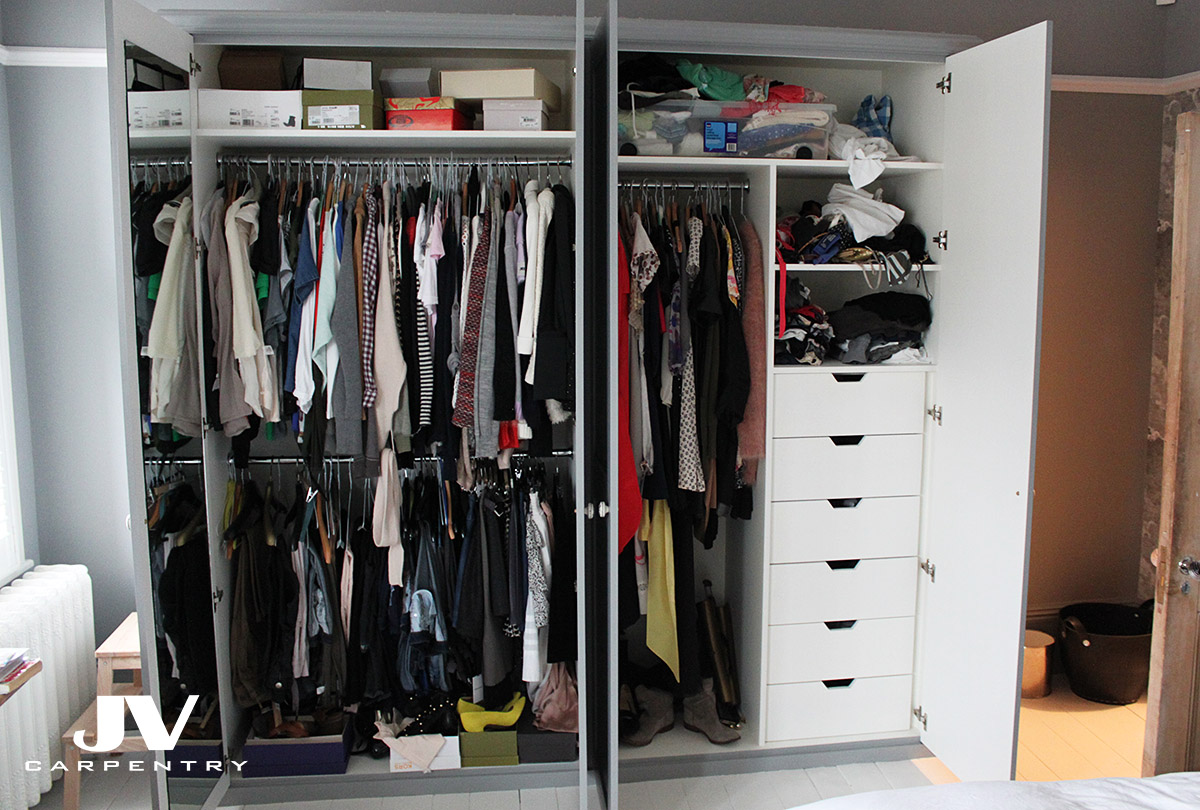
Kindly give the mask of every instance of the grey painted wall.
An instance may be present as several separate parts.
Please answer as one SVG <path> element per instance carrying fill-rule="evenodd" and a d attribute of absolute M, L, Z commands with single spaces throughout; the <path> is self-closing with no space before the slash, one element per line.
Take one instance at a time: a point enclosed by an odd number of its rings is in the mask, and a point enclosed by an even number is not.
<path fill-rule="evenodd" d="M 133 607 L 131 547 L 125 521 L 129 510 L 125 471 L 116 314 L 117 302 L 106 75 L 104 69 L 5 68 L 14 208 L 15 251 L 30 422 L 29 433 L 40 563 L 84 563 L 92 574 L 98 638 L 104 638 Z"/>
<path fill-rule="evenodd" d="M 1149 401 L 1162 107 L 1160 97 L 1057 93 L 1052 98 L 1042 345 L 1029 594 L 1031 612 L 1079 601 L 1136 601 Z M 1107 121 L 1121 121 L 1120 127 L 1103 125 Z"/>
<path fill-rule="evenodd" d="M 1167 25 L 1164 30 L 1163 52 L 1164 56 L 1164 76 L 1173 76 L 1200 71 L 1200 0 L 1178 0 L 1174 5 L 1167 7 Z"/>

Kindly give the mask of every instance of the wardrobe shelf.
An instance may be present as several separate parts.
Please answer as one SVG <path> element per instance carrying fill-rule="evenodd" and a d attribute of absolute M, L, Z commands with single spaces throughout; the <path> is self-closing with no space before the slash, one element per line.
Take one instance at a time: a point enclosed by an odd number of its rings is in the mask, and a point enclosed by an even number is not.
<path fill-rule="evenodd" d="M 571 155 L 576 143 L 576 133 L 572 131 L 546 131 L 536 132 L 468 130 L 456 131 L 352 130 L 199 129 L 197 136 L 231 148 L 299 149 L 318 148 L 341 152 L 361 151 L 365 149 L 417 151 L 434 149 L 461 152 L 464 156 L 492 152 L 499 155 L 534 154 L 546 156 Z"/>
<path fill-rule="evenodd" d="M 843 745 L 849 748 L 861 747 L 865 743 L 878 743 L 882 745 L 897 745 L 907 742 L 913 743 L 919 741 L 912 731 L 906 731 L 759 743 L 757 729 L 751 723 L 745 723 L 740 730 L 742 738 L 727 745 L 715 746 L 701 735 L 684 728 L 680 722 L 672 730 L 658 734 L 649 745 L 638 747 L 620 745 L 618 755 L 622 767 L 648 767 L 652 769 L 661 763 L 673 762 L 680 758 L 703 760 L 725 759 L 731 755 L 736 758 L 755 752 L 772 752 L 778 755 L 790 754 L 801 755 L 825 751 Z"/>
<path fill-rule="evenodd" d="M 850 264 L 834 264 L 830 263 L 824 264 L 788 263 L 783 266 L 787 272 L 810 272 L 833 273 L 860 273 L 866 266 L 869 271 L 871 266 L 858 263 Z M 939 270 L 942 266 L 934 264 L 928 264 L 923 267 L 925 272 L 934 272 Z"/>
<path fill-rule="evenodd" d="M 138 130 L 130 129 L 128 133 L 131 152 L 135 153 L 142 149 L 179 148 L 190 149 L 191 133 L 190 129 L 170 130 L 158 129 Z"/>
<path fill-rule="evenodd" d="M 770 158 L 708 157 L 692 156 L 619 156 L 618 161 L 619 170 L 639 170 L 651 172 L 672 172 L 728 174 L 737 169 L 748 170 L 766 167 L 775 167 L 779 175 L 785 177 L 848 177 L 848 161 L 836 160 L 805 160 Z M 937 171 L 942 168 L 942 163 L 924 162 L 893 162 L 887 164 L 882 177 Z"/>
<path fill-rule="evenodd" d="M 897 372 L 911 372 L 915 371 L 926 372 L 936 370 L 936 365 L 932 363 L 920 364 L 916 363 L 900 364 L 846 364 L 839 361 L 828 361 L 820 365 L 773 365 L 773 373 L 778 374 L 860 373 Z"/>
<path fill-rule="evenodd" d="M 435 770 L 428 773 L 395 773 L 391 771 L 389 758 L 374 759 L 356 754 L 350 758 L 345 774 L 248 777 L 236 772 L 231 773 L 231 789 L 254 789 L 266 786 L 276 789 L 307 787 L 328 784 L 367 783 L 395 785 L 421 784 L 416 793 L 431 794 L 462 791 L 461 785 L 455 783 L 463 779 L 507 779 L 521 781 L 541 787 L 565 781 L 560 774 L 578 775 L 578 761 L 542 763 L 528 763 L 509 766 L 467 767 L 445 770 Z M 404 794 L 406 790 L 402 789 L 392 792 Z"/>

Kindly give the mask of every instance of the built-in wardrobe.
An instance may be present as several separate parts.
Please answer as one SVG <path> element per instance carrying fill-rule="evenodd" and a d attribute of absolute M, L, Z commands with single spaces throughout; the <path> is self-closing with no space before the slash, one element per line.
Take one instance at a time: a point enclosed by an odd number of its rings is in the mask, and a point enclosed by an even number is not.
<path fill-rule="evenodd" d="M 645 189 L 707 188 L 721 199 L 731 189 L 762 240 L 767 335 L 756 343 L 766 367 L 766 437 L 748 519 L 724 518 L 712 550 L 693 545 L 697 600 L 705 579 L 731 611 L 741 714 L 740 739 L 717 747 L 675 718 L 674 727 L 645 744 L 616 746 L 608 763 L 610 799 L 624 782 L 867 759 L 911 758 L 923 746 L 963 779 L 1008 779 L 1013 775 L 1031 502 L 1043 248 L 1050 37 L 1048 22 L 987 43 L 942 36 L 624 18 L 612 10 L 600 31 L 608 53 L 608 263 L 618 261 L 619 218 Z M 923 271 L 892 287 L 853 264 L 778 264 L 775 225 L 811 199 L 823 204 L 833 184 L 849 182 L 847 161 L 719 156 L 673 139 L 671 126 L 686 115 L 627 94 L 636 77 L 621 65 L 647 65 L 647 55 L 715 75 L 756 76 L 822 91 L 847 124 L 865 97 L 891 96 L 893 141 L 909 162 L 889 162 L 866 190 L 899 207 L 926 236 L 929 256 Z M 798 282 L 826 312 L 882 289 L 921 294 L 933 312 L 922 364 L 776 365 L 774 351 L 781 286 Z M 609 578 L 608 661 L 626 649 L 618 574 Z M 629 710 L 620 693 L 625 681 L 615 664 L 608 676 L 609 724 L 616 728 Z M 609 434 L 609 494 L 621 491 L 620 437 Z M 609 425 L 618 424 L 618 368 L 609 363 Z M 609 279 L 609 323 L 616 323 L 623 302 L 616 271 Z M 610 572 L 619 570 L 622 537 L 609 519 Z M 610 358 L 621 351 L 616 335 L 608 334 Z"/>
<path fill-rule="evenodd" d="M 267 690 L 257 698 L 246 690 L 247 613 L 237 607 L 273 598 L 255 590 L 255 581 L 271 584 L 269 572 L 251 574 L 281 558 L 276 549 L 290 541 L 282 532 L 261 538 L 249 517 L 240 525 L 236 514 L 253 514 L 245 505 L 262 498 L 264 514 L 316 512 L 303 546 L 316 554 L 306 562 L 309 586 L 338 589 L 337 569 L 322 567 L 321 553 L 344 573 L 348 561 L 342 548 L 358 551 L 353 537 L 362 535 L 386 485 L 360 458 L 333 450 L 336 437 L 331 432 L 318 453 L 316 420 L 306 419 L 301 439 L 291 418 L 271 419 L 265 406 L 257 437 L 233 429 L 226 403 L 212 396 L 214 377 L 229 381 L 230 368 L 212 368 L 210 341 L 220 341 L 215 319 L 222 317 L 210 299 L 221 294 L 212 275 L 212 252 L 237 247 L 218 218 L 233 197 L 253 196 L 260 210 L 277 201 L 281 213 L 284 197 L 273 198 L 272 188 L 300 190 L 307 183 L 317 192 L 328 186 L 361 188 L 364 185 L 420 189 L 424 182 L 439 186 L 448 200 L 460 177 L 465 187 L 472 168 L 498 195 L 503 174 L 503 193 L 507 200 L 520 181 L 524 194 L 551 195 L 560 225 L 555 304 L 583 312 L 583 21 L 574 3 L 564 3 L 560 16 L 220 13 L 175 16 L 169 21 L 130 1 L 114 0 L 107 9 L 121 323 L 131 519 L 143 651 L 161 646 L 156 611 L 161 596 L 179 591 L 162 583 L 153 551 L 158 549 L 153 494 L 167 480 L 193 482 L 205 528 L 185 546 L 211 571 L 211 584 L 197 578 L 188 579 L 192 619 L 207 624 L 216 659 L 208 662 L 217 681 L 197 712 L 212 733 L 201 743 L 185 739 L 184 748 L 158 756 L 171 770 L 155 769 L 157 807 L 212 806 L 538 788 L 586 802 L 589 788 L 587 712 L 578 712 L 578 732 L 558 730 L 534 741 L 551 743 L 544 756 L 499 756 L 503 764 L 421 771 L 420 767 L 401 774 L 386 754 L 351 756 L 343 774 L 329 771 L 327 756 L 317 753 L 310 773 L 297 766 L 316 752 L 343 749 L 351 723 L 321 709 L 328 657 L 322 658 L 320 676 L 312 671 L 316 711 L 293 712 L 283 682 L 259 684 Z M 218 62 L 228 48 L 268 47 L 283 55 L 290 71 L 299 66 L 301 57 L 371 60 L 377 72 L 384 68 L 426 67 L 436 77 L 439 69 L 534 67 L 562 90 L 561 101 L 544 131 L 281 130 L 199 126 L 199 91 L 220 87 Z M 551 626 L 555 615 L 570 616 L 563 648 L 574 647 L 574 660 L 564 660 L 559 694 L 565 708 L 574 693 L 582 704 L 589 700 L 584 575 L 583 428 L 588 423 L 581 319 L 562 337 L 580 350 L 551 354 L 562 359 L 555 373 L 573 395 L 566 418 L 545 422 L 540 445 L 521 445 L 506 471 L 485 462 L 473 470 L 479 484 L 513 499 L 537 486 L 545 510 L 553 500 L 558 506 L 537 523 L 545 550 L 552 531 L 555 560 L 567 543 L 567 565 L 555 567 L 553 581 L 543 567 L 545 589 L 558 602 L 549 606 Z M 161 367 L 154 347 L 144 351 L 139 307 L 145 307 L 145 274 L 138 275 L 136 237 L 139 194 L 181 192 L 174 187 L 185 175 L 191 176 L 187 238 L 179 240 L 179 255 L 196 265 L 174 275 L 192 307 L 170 307 L 162 302 L 155 310 L 179 315 L 172 332 L 194 348 L 184 365 L 201 423 L 188 430 L 193 438 L 177 449 L 168 441 L 154 445 L 147 436 L 150 422 L 169 439 L 175 432 L 169 416 L 148 412 L 138 365 Z M 402 509 L 452 507 L 453 498 L 438 499 L 442 487 L 454 487 L 454 462 L 437 456 L 438 450 L 401 446 L 402 431 L 379 443 L 384 465 L 390 452 L 402 458 L 394 495 Z M 127 91 L 182 88 L 185 127 L 132 128 L 138 112 Z M 159 673 L 157 655 L 144 655 L 145 684 L 166 709 L 174 706 L 176 680 Z M 252 745 L 269 745 L 275 751 L 264 762 L 268 770 L 253 774 L 234 765 L 245 761 Z M 433 555 L 407 554 L 406 571 L 450 567 Z M 393 583 L 391 612 L 403 609 L 402 623 L 416 615 L 417 598 L 401 607 Z M 392 313 L 392 289 L 380 290 L 378 313 Z M 336 639 L 338 616 L 310 637 Z M 152 68 L 163 70 L 179 80 L 170 88 L 160 85 Z M 427 706 L 429 716 L 449 712 L 458 723 L 452 698 L 447 706 Z M 341 278 L 341 295 L 353 304 L 356 289 Z M 182 757 L 205 763 L 190 770 L 177 761 Z M 397 387 L 399 380 L 376 380 L 380 390 Z M 385 552 L 390 560 L 402 543 L 409 552 L 410 537 Z M 338 602 L 348 609 L 354 602 L 345 590 Z M 508 646 L 520 627 L 504 627 Z M 427 610 L 445 610 L 439 594 Z M 355 571 L 363 571 L 364 556 L 356 554 Z M 420 679 L 413 693 L 430 694 Z M 350 245 L 339 246 L 344 267 Z M 460 587 L 463 611 L 468 598 L 475 598 Z M 445 549 L 435 527 L 435 550 Z M 176 559 L 180 549 L 169 547 L 169 560 Z M 507 324 L 515 344 L 517 323 Z M 275 718 L 261 707 L 275 704 Z M 451 324 L 451 312 L 443 313 L 442 323 Z M 330 219 L 336 206 L 325 200 Z M 527 639 L 536 652 L 540 638 Z M 464 523 L 457 523 L 460 539 L 465 535 Z"/>
<path fill-rule="evenodd" d="M 621 781 L 762 769 L 811 756 L 830 762 L 915 755 L 923 745 L 963 778 L 1010 778 L 1014 756 L 1031 489 L 1042 256 L 1050 35 L 1048 23 L 987 43 L 942 35 L 623 19 L 614 4 L 601 12 L 572 5 L 556 17 L 325 12 L 181 12 L 164 19 L 127 0 L 110 0 L 109 37 L 116 221 L 131 221 L 129 159 L 188 159 L 197 203 L 231 167 L 362 161 L 364 168 L 465 158 L 538 164 L 570 186 L 576 199 L 574 417 L 555 433 L 554 454 L 543 460 L 569 483 L 576 549 L 578 748 L 573 761 L 395 774 L 381 761 L 352 756 L 347 774 L 249 777 L 225 768 L 218 778 L 156 776 L 159 806 L 276 803 L 286 801 L 553 788 L 584 806 L 619 806 Z M 759 238 L 767 313 L 758 358 L 766 367 L 766 453 L 752 489 L 750 519 L 723 519 L 711 549 L 696 551 L 697 595 L 709 579 L 716 600 L 729 605 L 743 716 L 739 741 L 720 749 L 682 727 L 637 750 L 619 745 L 618 587 L 619 383 L 621 293 L 617 209 L 628 188 L 674 190 L 708 188 L 753 221 Z M 618 155 L 617 77 L 620 58 L 641 54 L 679 56 L 822 88 L 845 114 L 865 96 L 889 94 L 895 103 L 894 140 L 917 161 L 888 165 L 875 183 L 930 239 L 921 290 L 932 297 L 933 324 L 925 340 L 930 363 L 916 366 L 773 365 L 773 305 L 782 279 L 798 278 L 827 309 L 870 292 L 858 267 L 776 266 L 775 221 L 847 177 L 843 160 Z M 199 89 L 218 87 L 217 62 L 226 48 L 264 46 L 298 56 L 371 59 L 377 67 L 537 67 L 563 88 L 563 111 L 547 131 L 532 133 L 190 129 L 187 134 L 127 136 L 127 46 L 134 46 L 187 74 L 193 122 Z M 236 583 L 221 531 L 227 488 L 241 476 L 273 480 L 295 475 L 295 444 L 258 438 L 250 445 L 247 473 L 231 469 L 231 443 L 207 412 L 192 460 L 206 507 L 223 760 L 238 758 L 248 734 L 229 675 L 231 604 Z M 155 648 L 141 407 L 138 399 L 134 259 L 130 228 L 117 226 L 131 518 L 143 649 Z M 204 313 L 205 289 L 196 275 L 197 313 Z M 159 678 L 150 660 L 145 681 L 156 691 Z"/>

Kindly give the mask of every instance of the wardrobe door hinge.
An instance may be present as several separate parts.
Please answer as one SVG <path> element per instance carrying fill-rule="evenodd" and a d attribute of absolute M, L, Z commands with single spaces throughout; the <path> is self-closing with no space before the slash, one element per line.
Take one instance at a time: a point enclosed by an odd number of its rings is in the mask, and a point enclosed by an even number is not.
<path fill-rule="evenodd" d="M 951 93 L 952 73 L 947 73 L 942 79 L 938 81 L 936 86 L 943 95 L 949 94 Z"/>
<path fill-rule="evenodd" d="M 928 724 L 927 726 L 928 717 L 922 706 L 918 706 L 913 709 L 913 715 L 921 725 L 923 730 L 928 730 Z"/>
<path fill-rule="evenodd" d="M 212 591 L 213 610 L 215 612 L 220 602 L 223 601 L 224 594 L 223 589 L 217 588 Z"/>
<path fill-rule="evenodd" d="M 926 558 L 919 563 L 919 566 L 922 571 L 927 574 L 931 582 L 935 582 L 936 572 L 936 566 L 930 559 Z"/>
<path fill-rule="evenodd" d="M 935 405 L 926 411 L 927 415 L 931 417 L 936 424 L 941 425 L 943 424 L 943 411 L 942 407 L 938 405 Z"/>
<path fill-rule="evenodd" d="M 948 230 L 940 230 L 934 238 L 933 241 L 936 246 L 943 251 L 948 250 Z"/>
<path fill-rule="evenodd" d="M 200 63 L 196 61 L 193 54 L 189 54 L 189 71 L 190 75 L 194 76 L 202 71 L 202 67 Z"/>

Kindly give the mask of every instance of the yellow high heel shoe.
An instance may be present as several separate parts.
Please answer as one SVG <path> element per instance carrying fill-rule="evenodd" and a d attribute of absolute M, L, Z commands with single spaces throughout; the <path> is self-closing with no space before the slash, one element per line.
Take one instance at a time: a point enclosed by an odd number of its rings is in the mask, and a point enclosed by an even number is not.
<path fill-rule="evenodd" d="M 457 708 L 464 730 L 468 732 L 482 732 L 489 726 L 508 728 L 514 726 L 524 710 L 527 698 L 515 692 L 513 697 L 501 711 L 487 711 L 481 706 L 459 698 Z"/>

